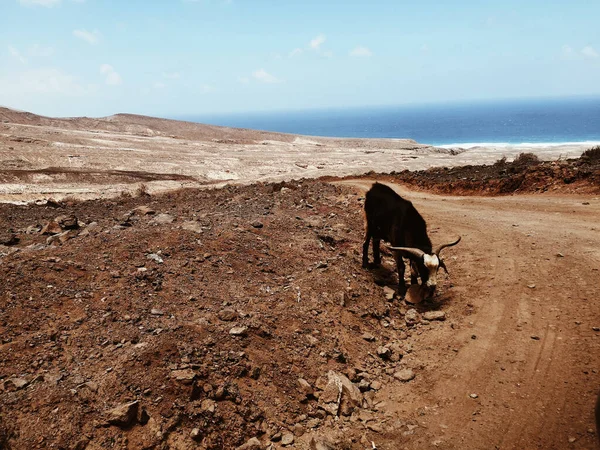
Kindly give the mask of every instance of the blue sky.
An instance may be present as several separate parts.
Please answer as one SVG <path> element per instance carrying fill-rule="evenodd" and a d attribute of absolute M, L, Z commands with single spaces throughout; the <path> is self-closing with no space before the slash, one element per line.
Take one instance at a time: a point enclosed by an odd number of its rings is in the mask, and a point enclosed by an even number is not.
<path fill-rule="evenodd" d="M 165 116 L 374 105 L 391 105 L 487 99 L 600 94 L 600 2 L 585 0 L 430 1 L 222 0 L 0 0 L 0 104 L 51 116 L 100 116 L 123 112 Z"/>

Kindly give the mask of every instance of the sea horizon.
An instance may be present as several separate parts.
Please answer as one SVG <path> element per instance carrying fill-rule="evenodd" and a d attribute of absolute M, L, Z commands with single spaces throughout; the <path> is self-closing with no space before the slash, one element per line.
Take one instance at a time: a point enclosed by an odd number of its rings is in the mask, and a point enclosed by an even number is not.
<path fill-rule="evenodd" d="M 288 111 L 202 115 L 177 115 L 169 118 L 207 124 L 320 137 L 359 138 L 412 139 L 420 143 L 441 147 L 514 146 L 533 147 L 544 147 L 562 145 L 600 145 L 600 96 L 554 98 L 514 99 L 444 103 L 434 104 L 316 109 Z"/>

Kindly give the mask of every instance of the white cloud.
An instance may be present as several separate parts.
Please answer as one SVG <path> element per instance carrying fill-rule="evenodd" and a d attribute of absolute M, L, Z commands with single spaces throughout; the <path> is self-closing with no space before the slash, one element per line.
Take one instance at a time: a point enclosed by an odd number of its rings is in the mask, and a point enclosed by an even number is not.
<path fill-rule="evenodd" d="M 310 41 L 310 48 L 311 48 L 315 50 L 319 50 L 322 44 L 326 41 L 326 37 L 322 34 L 321 34 L 316 37 Z"/>
<path fill-rule="evenodd" d="M 253 77 L 259 81 L 266 83 L 279 83 L 280 81 L 279 79 L 265 71 L 263 68 L 260 69 L 253 72 Z"/>
<path fill-rule="evenodd" d="M 372 56 L 372 53 L 370 49 L 364 46 L 359 45 L 349 52 L 350 56 L 359 57 L 368 57 Z"/>
<path fill-rule="evenodd" d="M 600 56 L 596 50 L 591 46 L 587 45 L 589 46 L 585 46 L 581 51 L 581 54 L 586 57 L 591 58 L 597 58 Z"/>
<path fill-rule="evenodd" d="M 428 45 L 429 44 L 423 44 L 420 49 L 421 49 L 422 52 L 428 52 L 430 49 Z"/>
<path fill-rule="evenodd" d="M 10 54 L 21 62 L 21 63 L 26 64 L 27 62 L 27 60 L 16 48 L 9 45 L 8 48 Z"/>
<path fill-rule="evenodd" d="M 250 83 L 250 79 L 247 77 L 238 77 L 238 82 L 242 84 L 248 84 Z"/>
<path fill-rule="evenodd" d="M 78 96 L 86 94 L 92 90 L 93 86 L 86 86 L 82 85 L 78 78 L 55 68 L 41 68 L 11 75 L 4 78 L 0 77 L 0 94 L 9 97 L 15 97 L 24 96 L 30 94 L 59 94 L 69 96 Z"/>
<path fill-rule="evenodd" d="M 26 6 L 38 6 L 51 7 L 59 5 L 61 2 L 61 0 L 19 0 L 19 3 Z"/>
<path fill-rule="evenodd" d="M 203 94 L 207 94 L 210 93 L 215 92 L 216 89 L 212 86 L 207 84 L 203 84 L 200 89 Z"/>
<path fill-rule="evenodd" d="M 100 73 L 106 76 L 105 81 L 106 85 L 118 85 L 122 84 L 122 80 L 120 76 L 111 65 L 107 64 L 102 64 L 100 67 Z"/>
<path fill-rule="evenodd" d="M 324 56 L 328 58 L 334 57 L 332 56 L 334 55 L 332 51 L 323 51 L 325 52 L 320 53 Z"/>
<path fill-rule="evenodd" d="M 296 48 L 287 55 L 291 58 L 297 55 L 299 55 L 303 53 L 303 50 L 300 48 Z"/>
<path fill-rule="evenodd" d="M 153 85 L 154 88 L 157 89 L 164 89 L 166 86 L 166 84 L 162 82 L 155 82 Z"/>
<path fill-rule="evenodd" d="M 566 44 L 562 46 L 562 53 L 565 55 L 569 55 L 573 53 L 573 52 L 572 48 L 568 45 L 567 46 Z"/>
<path fill-rule="evenodd" d="M 100 33 L 96 30 L 92 32 L 85 30 L 81 29 L 83 30 L 75 30 L 73 31 L 73 35 L 80 39 L 84 40 L 90 44 L 94 45 L 98 43 L 100 37 Z"/>

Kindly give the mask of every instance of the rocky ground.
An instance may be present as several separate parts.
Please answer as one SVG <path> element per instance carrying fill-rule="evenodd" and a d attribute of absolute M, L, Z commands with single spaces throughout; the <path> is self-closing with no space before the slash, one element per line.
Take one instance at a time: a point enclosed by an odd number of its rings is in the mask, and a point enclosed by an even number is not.
<path fill-rule="evenodd" d="M 421 370 L 419 364 L 411 360 L 411 334 L 444 324 L 421 322 L 417 312 L 409 325 L 405 314 L 410 308 L 392 303 L 391 290 L 382 287 L 391 277 L 387 271 L 373 275 L 360 269 L 357 240 L 362 226 L 359 196 L 341 187 L 307 181 L 200 192 L 193 190 L 162 196 L 25 207 L 1 205 L 0 228 L 17 233 L 13 240 L 5 234 L 0 269 L 3 282 L 0 288 L 2 349 L 0 362 L 2 429 L 12 448 L 194 448 L 199 442 L 205 448 L 233 448 L 256 436 L 278 448 L 328 430 L 324 437 L 346 448 L 363 447 L 389 426 L 378 392 L 384 384 L 402 384 Z M 437 305 L 427 305 L 420 311 L 436 310 Z"/>
<path fill-rule="evenodd" d="M 188 189 L 153 195 L 130 178 L 134 188 L 112 198 L 81 201 L 73 196 L 23 205 L 0 203 L 0 448 L 118 449 L 386 449 L 590 449 L 596 446 L 592 409 L 600 383 L 600 311 L 597 306 L 600 257 L 598 170 L 595 158 L 539 164 L 525 157 L 515 163 L 500 162 L 495 165 L 335 180 L 301 180 L 209 189 Z M 443 253 L 451 276 L 443 275 L 435 300 L 414 306 L 394 297 L 394 262 L 384 248 L 384 266 L 377 270 L 361 269 L 362 199 L 373 180 L 385 181 L 414 202 L 427 221 L 434 245 L 461 234 L 462 242 Z M 510 191 L 543 192 L 543 194 L 492 196 Z M 453 193 L 438 197 L 425 190 Z"/>

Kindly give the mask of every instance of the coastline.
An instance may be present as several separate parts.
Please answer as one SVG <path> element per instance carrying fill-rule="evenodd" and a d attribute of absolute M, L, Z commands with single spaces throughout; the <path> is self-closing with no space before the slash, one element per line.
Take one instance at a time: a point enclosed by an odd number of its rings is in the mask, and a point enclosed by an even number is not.
<path fill-rule="evenodd" d="M 421 170 L 438 167 L 491 164 L 504 157 L 510 160 L 522 153 L 533 152 L 542 160 L 577 158 L 595 142 L 539 144 L 493 144 L 482 146 L 474 143 L 467 148 L 425 145 L 409 139 L 315 137 L 221 127 L 125 114 L 98 119 L 77 118 L 56 119 L 0 108 L 0 202 L 28 202 L 52 198 L 59 200 L 66 197 L 81 199 L 103 198 L 134 194 L 139 188 L 153 194 L 185 187 L 200 187 L 286 181 L 294 179 L 361 175 L 369 172 L 384 173 L 406 170 Z"/>

